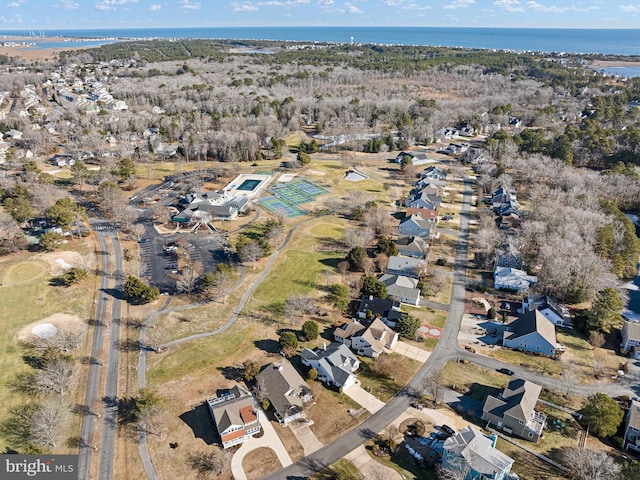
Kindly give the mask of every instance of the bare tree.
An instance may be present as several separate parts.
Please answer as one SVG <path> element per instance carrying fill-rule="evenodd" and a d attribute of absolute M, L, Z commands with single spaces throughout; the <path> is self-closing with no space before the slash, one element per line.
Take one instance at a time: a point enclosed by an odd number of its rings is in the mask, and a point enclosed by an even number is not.
<path fill-rule="evenodd" d="M 64 357 L 52 360 L 44 364 L 42 368 L 37 370 L 34 374 L 35 388 L 42 392 L 52 392 L 61 395 L 63 395 L 67 389 L 71 387 L 75 381 L 77 376 L 77 366 L 73 360 Z"/>
<path fill-rule="evenodd" d="M 131 233 L 134 239 L 139 242 L 144 238 L 145 234 L 145 229 L 143 225 L 139 223 L 137 223 L 131 227 Z"/>
<path fill-rule="evenodd" d="M 242 261 L 251 263 L 253 268 L 255 268 L 255 264 L 264 254 L 264 249 L 257 240 L 251 240 L 244 245 L 238 253 Z"/>
<path fill-rule="evenodd" d="M 446 275 L 443 271 L 439 270 L 432 270 L 430 273 L 423 277 L 425 285 L 426 293 L 431 296 L 436 296 L 446 287 L 447 283 L 447 279 Z"/>
<path fill-rule="evenodd" d="M 197 473 L 197 477 L 200 479 L 211 479 L 219 477 L 228 467 L 229 461 L 229 457 L 226 451 L 218 447 L 214 447 L 203 451 L 191 453 L 188 460 L 189 464 Z"/>
<path fill-rule="evenodd" d="M 376 268 L 376 265 L 375 260 L 369 257 L 366 257 L 362 259 L 361 263 L 361 267 L 366 275 L 370 275 L 373 274 Z"/>
<path fill-rule="evenodd" d="M 176 286 L 177 290 L 184 293 L 189 294 L 193 293 L 196 287 L 199 278 L 202 271 L 202 266 L 198 263 L 194 264 L 189 264 L 185 266 L 180 273 L 176 282 Z"/>
<path fill-rule="evenodd" d="M 30 436 L 33 443 L 44 448 L 54 448 L 58 446 L 65 430 L 67 422 L 69 418 L 69 406 L 59 398 L 46 398 L 42 402 L 35 410 L 31 420 Z"/>
<path fill-rule="evenodd" d="M 616 463 L 614 459 L 604 451 L 597 452 L 589 449 L 581 448 L 567 448 L 562 453 L 563 462 L 571 471 L 575 479 L 580 480 L 597 480 L 616 479 L 620 471 L 620 465 Z"/>
<path fill-rule="evenodd" d="M 466 480 L 468 473 L 469 475 L 470 467 L 462 457 L 457 458 L 453 460 L 458 460 L 455 465 L 447 464 L 439 464 L 436 468 L 436 472 L 438 480 Z"/>

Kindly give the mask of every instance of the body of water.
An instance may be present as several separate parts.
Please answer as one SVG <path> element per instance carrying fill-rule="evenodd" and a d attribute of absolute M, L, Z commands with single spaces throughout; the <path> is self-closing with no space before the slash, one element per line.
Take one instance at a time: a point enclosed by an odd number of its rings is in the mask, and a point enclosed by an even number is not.
<path fill-rule="evenodd" d="M 435 46 L 448 46 L 487 49 L 551 52 L 613 54 L 618 55 L 640 55 L 640 29 L 550 29 L 528 28 L 469 28 L 447 27 L 226 27 L 222 28 L 179 28 L 123 29 L 61 30 L 47 30 L 43 32 L 45 37 L 106 38 L 112 39 L 157 38 L 202 38 L 323 42 L 393 44 Z M 28 35 L 28 33 L 16 30 L 0 32 L 5 35 Z M 52 48 L 43 41 L 40 48 Z M 65 42 L 63 46 L 74 46 Z"/>

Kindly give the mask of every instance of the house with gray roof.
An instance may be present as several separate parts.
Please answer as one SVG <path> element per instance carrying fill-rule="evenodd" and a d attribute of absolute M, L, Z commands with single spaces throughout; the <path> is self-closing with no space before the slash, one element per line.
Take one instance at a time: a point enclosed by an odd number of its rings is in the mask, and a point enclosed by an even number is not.
<path fill-rule="evenodd" d="M 487 436 L 472 426 L 467 426 L 459 432 L 445 440 L 443 447 L 443 456 L 442 467 L 453 472 L 467 472 L 463 479 L 467 480 L 503 480 L 507 478 L 514 461 L 513 459 L 496 449 L 497 435 Z"/>
<path fill-rule="evenodd" d="M 409 257 L 418 258 L 427 258 L 429 251 L 429 246 L 428 241 L 421 237 L 414 237 L 406 235 L 401 235 L 394 243 L 396 244 L 399 254 Z"/>
<path fill-rule="evenodd" d="M 305 406 L 313 400 L 312 391 L 290 362 L 283 360 L 267 365 L 256 377 L 256 382 L 265 398 L 269 401 L 270 405 L 274 410 L 275 416 L 282 425 L 286 425 L 295 420 L 303 417 Z"/>
<path fill-rule="evenodd" d="M 448 173 L 436 165 L 431 165 L 423 170 L 420 174 L 420 179 L 428 178 L 433 179 L 442 180 L 446 180 Z"/>
<path fill-rule="evenodd" d="M 243 213 L 248 208 L 250 201 L 247 197 L 241 196 L 231 196 L 227 193 L 222 191 L 212 191 L 204 193 L 193 193 L 186 195 L 180 199 L 179 204 L 183 209 L 181 212 L 173 217 L 171 221 L 183 223 L 206 223 L 212 220 L 232 220 L 236 218 L 239 213 Z"/>
<path fill-rule="evenodd" d="M 317 348 L 313 350 L 306 348 L 301 352 L 301 359 L 303 364 L 317 370 L 319 380 L 333 385 L 339 388 L 346 388 L 356 383 L 356 378 L 353 372 L 358 369 L 360 362 L 347 346 L 341 343 L 333 342 L 329 345 L 323 344 L 323 348 Z"/>
<path fill-rule="evenodd" d="M 405 303 L 413 305 L 419 305 L 420 297 L 420 291 L 418 288 L 418 280 L 407 276 L 384 273 L 377 279 L 386 285 L 388 298 L 397 298 L 401 303 Z"/>
<path fill-rule="evenodd" d="M 239 386 L 235 386 L 227 392 L 214 398 L 207 400 L 207 404 L 214 423 L 220 436 L 222 445 L 225 449 L 238 444 L 245 442 L 254 435 L 260 432 L 261 427 L 259 419 L 259 413 L 253 395 L 244 388 Z"/>
<path fill-rule="evenodd" d="M 503 346 L 509 348 L 531 352 L 546 356 L 553 357 L 557 347 L 555 326 L 543 315 L 537 310 L 532 310 L 521 315 L 515 320 L 506 325 L 503 335 Z"/>
<path fill-rule="evenodd" d="M 507 290 L 519 293 L 524 293 L 528 292 L 529 288 L 537 283 L 537 276 L 529 275 L 523 270 L 511 267 L 495 266 L 494 269 L 494 288 L 497 290 Z"/>
<path fill-rule="evenodd" d="M 398 333 L 393 330 L 379 319 L 365 320 L 361 322 L 355 319 L 336 328 L 334 332 L 334 339 L 356 351 L 358 354 L 374 358 L 378 357 L 385 349 L 392 350 L 395 346 L 398 340 Z"/>
<path fill-rule="evenodd" d="M 500 393 L 498 397 L 488 396 L 484 401 L 482 418 L 487 422 L 487 427 L 493 425 L 509 434 L 513 434 L 530 441 L 537 442 L 541 438 L 543 430 L 546 424 L 546 416 L 536 411 L 535 406 L 538 400 L 542 387 L 534 383 L 518 378 L 512 378 L 508 384 Z"/>
<path fill-rule="evenodd" d="M 640 402 L 636 400 L 632 400 L 630 403 L 629 410 L 625 418 L 625 424 L 624 447 L 626 451 L 630 449 L 636 453 L 640 452 Z"/>
<path fill-rule="evenodd" d="M 410 215 L 401 220 L 398 230 L 398 235 L 404 235 L 414 237 L 420 237 L 426 239 L 432 238 L 436 236 L 436 228 L 434 220 L 424 220 L 418 215 Z"/>
<path fill-rule="evenodd" d="M 522 311 L 538 310 L 543 315 L 552 323 L 557 326 L 572 326 L 572 323 L 569 310 L 567 307 L 561 305 L 555 300 L 547 295 L 536 295 L 529 293 L 530 294 L 522 299 Z"/>
<path fill-rule="evenodd" d="M 621 332 L 622 341 L 621 342 L 621 348 L 622 352 L 626 353 L 636 360 L 640 359 L 640 322 L 625 320 L 622 327 Z"/>
<path fill-rule="evenodd" d="M 401 256 L 394 255 L 389 257 L 387 267 L 384 273 L 402 275 L 414 278 L 419 278 L 421 272 L 426 271 L 427 265 L 427 260 L 425 259 Z"/>

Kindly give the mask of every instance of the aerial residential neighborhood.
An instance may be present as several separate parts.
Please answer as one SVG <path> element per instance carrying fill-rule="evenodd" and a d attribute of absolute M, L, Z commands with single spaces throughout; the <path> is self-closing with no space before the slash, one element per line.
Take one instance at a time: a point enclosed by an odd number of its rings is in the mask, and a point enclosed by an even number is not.
<path fill-rule="evenodd" d="M 222 41 L 143 41 L 56 53 L 55 59 L 10 60 L 0 80 L 0 313 L 5 333 L 0 340 L 3 404 L 0 410 L 0 446 L 5 454 L 77 454 L 77 478 L 362 479 L 436 479 L 493 480 L 590 478 L 583 472 L 597 465 L 599 478 L 636 479 L 640 446 L 640 326 L 636 295 L 640 242 L 636 234 L 640 192 L 637 156 L 637 82 L 588 74 L 582 61 L 521 54 L 490 52 L 444 67 L 439 56 L 428 54 L 413 74 L 370 69 L 365 60 L 382 54 L 366 45 L 259 43 L 239 46 Z M 386 62 L 407 62 L 414 54 L 401 48 L 386 53 Z M 596 136 L 612 148 L 605 155 L 596 144 Z"/>

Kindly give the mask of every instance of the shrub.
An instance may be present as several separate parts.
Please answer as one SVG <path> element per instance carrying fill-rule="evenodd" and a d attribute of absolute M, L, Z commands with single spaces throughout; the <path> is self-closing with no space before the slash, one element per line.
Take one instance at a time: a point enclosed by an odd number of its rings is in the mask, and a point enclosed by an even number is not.
<path fill-rule="evenodd" d="M 310 320 L 303 323 L 301 330 L 303 335 L 307 341 L 315 340 L 318 336 L 319 331 L 318 324 L 314 321 Z"/>

